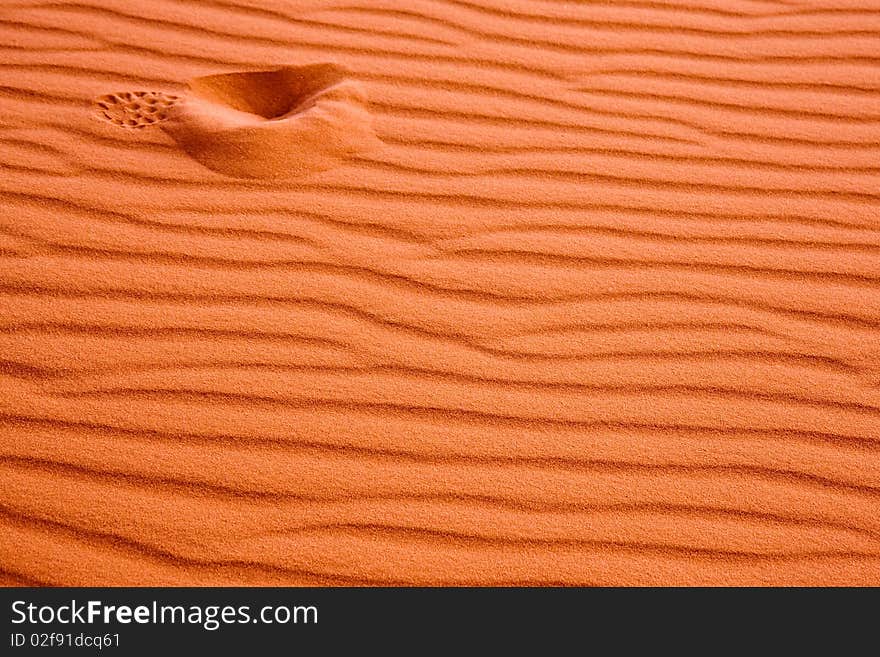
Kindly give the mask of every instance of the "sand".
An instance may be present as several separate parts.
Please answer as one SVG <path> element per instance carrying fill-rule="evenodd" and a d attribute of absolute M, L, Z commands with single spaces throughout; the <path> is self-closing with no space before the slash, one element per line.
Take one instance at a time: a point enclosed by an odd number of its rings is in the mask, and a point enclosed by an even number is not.
<path fill-rule="evenodd" d="M 349 71 L 334 65 L 313 65 L 300 67 L 286 67 L 265 71 L 239 72 L 199 77 L 189 82 L 188 93 L 184 96 L 152 91 L 121 92 L 103 95 L 95 99 L 93 110 L 97 116 L 117 127 L 140 129 L 159 125 L 184 152 L 209 169 L 237 178 L 284 179 L 298 178 L 344 165 L 355 156 L 365 155 L 381 146 L 372 129 L 372 119 L 362 87 L 350 79 Z"/>
<path fill-rule="evenodd" d="M 135 6 L 127 0 L 7 1 L 0 9 L 0 585 L 380 584 L 811 585 L 880 584 L 880 12 L 865 1 L 666 0 L 580 3 L 561 0 L 155 0 Z"/>

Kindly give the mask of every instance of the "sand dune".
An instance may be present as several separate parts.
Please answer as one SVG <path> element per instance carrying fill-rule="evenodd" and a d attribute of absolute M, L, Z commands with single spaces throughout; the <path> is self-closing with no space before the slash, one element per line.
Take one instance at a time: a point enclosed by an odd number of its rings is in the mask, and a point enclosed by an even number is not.
<path fill-rule="evenodd" d="M 156 0 L 136 6 L 123 0 L 8 1 L 0 14 L 0 584 L 75 585 L 356 584 L 880 584 L 880 10 L 861 1 L 669 0 L 605 2 L 466 0 Z"/>

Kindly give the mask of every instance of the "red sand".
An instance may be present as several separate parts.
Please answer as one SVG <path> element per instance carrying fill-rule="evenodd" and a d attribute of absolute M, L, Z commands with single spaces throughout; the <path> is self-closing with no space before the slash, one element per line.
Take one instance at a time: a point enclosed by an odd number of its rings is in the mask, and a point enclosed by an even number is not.
<path fill-rule="evenodd" d="M 84 0 L 49 3 L 11 0 L 0 12 L 0 584 L 109 585 L 292 584 L 880 584 L 880 10 L 865 2 L 480 0 L 349 1 L 239 0 Z M 195 77 L 283 69 L 299 73 L 225 78 L 187 88 Z M 137 99 L 158 99 L 162 117 Z"/>

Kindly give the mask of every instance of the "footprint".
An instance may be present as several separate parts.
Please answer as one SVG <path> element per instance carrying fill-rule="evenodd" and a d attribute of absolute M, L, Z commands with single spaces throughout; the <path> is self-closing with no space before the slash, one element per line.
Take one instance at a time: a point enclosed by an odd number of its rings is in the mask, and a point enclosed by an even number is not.
<path fill-rule="evenodd" d="M 158 92 L 136 91 L 138 92 L 124 92 L 108 94 L 96 98 L 93 103 L 94 111 L 98 117 L 118 127 L 139 129 L 161 122 L 158 114 L 163 114 L 167 120 L 167 110 L 175 105 L 181 100 L 180 96 Z"/>
<path fill-rule="evenodd" d="M 292 178 L 339 166 L 352 156 L 373 150 L 383 144 L 375 135 L 365 93 L 360 85 L 349 77 L 346 70 L 334 64 L 316 64 L 298 67 L 285 67 L 272 70 L 211 75 L 190 80 L 188 92 L 182 96 L 150 91 L 127 91 L 104 95 L 94 100 L 95 114 L 101 119 L 126 129 L 138 129 L 156 125 L 170 136 L 184 152 L 208 168 L 226 175 L 243 178 Z"/>

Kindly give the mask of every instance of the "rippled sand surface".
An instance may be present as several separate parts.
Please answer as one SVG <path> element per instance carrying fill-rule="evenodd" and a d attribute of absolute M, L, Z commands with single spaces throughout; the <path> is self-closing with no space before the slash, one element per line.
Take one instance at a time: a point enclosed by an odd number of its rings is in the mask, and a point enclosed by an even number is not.
<path fill-rule="evenodd" d="M 558 0 L 180 0 L 8 1 L 0 5 L 0 546 L 1 583 L 68 585 L 371 584 L 880 584 L 880 7 L 857 0 L 803 2 L 700 0 L 581 2 Z"/>

